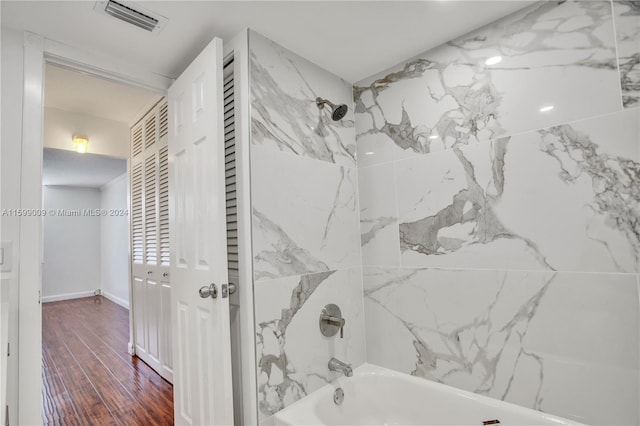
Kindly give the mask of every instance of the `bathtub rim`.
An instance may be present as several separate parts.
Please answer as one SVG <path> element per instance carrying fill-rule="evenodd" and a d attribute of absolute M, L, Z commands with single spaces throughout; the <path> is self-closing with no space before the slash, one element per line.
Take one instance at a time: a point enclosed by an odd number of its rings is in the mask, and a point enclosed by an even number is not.
<path fill-rule="evenodd" d="M 353 377 L 348 378 L 341 376 L 270 416 L 259 421 L 259 426 L 276 426 L 278 420 L 289 422 L 287 418 L 282 419 L 283 415 L 287 416 L 301 407 L 308 405 L 314 406 L 320 398 L 328 398 L 336 388 L 344 386 L 344 382 L 366 376 L 375 377 L 379 376 L 390 377 L 443 393 L 455 398 L 474 400 L 498 409 L 506 409 L 517 414 L 527 414 L 537 416 L 542 420 L 548 421 L 552 424 L 565 425 L 587 425 L 570 419 L 536 410 L 513 403 L 501 400 L 426 379 L 366 362 L 353 369 Z"/>

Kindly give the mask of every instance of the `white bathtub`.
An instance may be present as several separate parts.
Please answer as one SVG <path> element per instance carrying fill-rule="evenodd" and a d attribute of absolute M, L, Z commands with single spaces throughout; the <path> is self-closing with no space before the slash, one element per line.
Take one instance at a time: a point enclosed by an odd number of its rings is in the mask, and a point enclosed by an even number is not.
<path fill-rule="evenodd" d="M 353 378 L 342 377 L 277 413 L 265 422 L 268 425 L 466 425 L 483 425 L 483 422 L 498 420 L 500 425 L 577 425 L 581 424 L 561 418 L 412 376 L 369 364 L 364 364 L 354 370 Z M 333 393 L 338 386 L 344 390 L 344 402 L 337 406 L 333 401 Z"/>

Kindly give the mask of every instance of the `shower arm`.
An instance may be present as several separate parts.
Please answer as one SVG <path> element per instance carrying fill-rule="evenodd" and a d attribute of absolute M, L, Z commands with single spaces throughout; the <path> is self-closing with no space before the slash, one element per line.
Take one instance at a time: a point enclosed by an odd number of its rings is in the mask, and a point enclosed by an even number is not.
<path fill-rule="evenodd" d="M 323 109 L 324 108 L 324 104 L 328 104 L 332 109 L 336 109 L 336 105 L 329 101 L 325 99 L 318 97 L 317 97 L 315 101 L 316 101 L 316 104 L 319 109 Z"/>

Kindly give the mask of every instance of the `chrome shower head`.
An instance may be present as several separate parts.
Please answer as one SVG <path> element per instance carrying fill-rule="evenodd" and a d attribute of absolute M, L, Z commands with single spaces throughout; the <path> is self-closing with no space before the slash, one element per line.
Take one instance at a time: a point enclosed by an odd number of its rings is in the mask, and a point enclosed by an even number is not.
<path fill-rule="evenodd" d="M 329 105 L 332 108 L 331 117 L 333 121 L 338 121 L 345 117 L 346 113 L 347 113 L 348 109 L 347 105 L 345 104 L 336 105 L 329 101 L 318 97 L 316 99 L 316 104 L 319 109 L 323 109 L 325 104 Z"/>

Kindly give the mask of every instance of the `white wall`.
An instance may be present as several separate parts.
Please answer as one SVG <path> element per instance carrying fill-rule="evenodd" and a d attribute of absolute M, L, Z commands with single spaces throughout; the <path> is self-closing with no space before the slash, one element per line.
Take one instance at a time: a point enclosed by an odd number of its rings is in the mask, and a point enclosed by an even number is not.
<path fill-rule="evenodd" d="M 44 219 L 43 232 L 44 258 L 43 267 L 42 302 L 89 296 L 97 289 L 101 289 L 101 217 L 81 215 L 83 209 L 100 209 L 100 190 L 91 188 L 57 187 L 43 187 L 43 208 L 48 212 Z M 59 209 L 74 211 L 80 210 L 80 216 L 66 216 L 50 213 Z"/>
<path fill-rule="evenodd" d="M 99 189 L 91 188 L 44 186 L 43 191 L 43 207 L 48 215 L 44 218 L 43 235 L 44 252 L 42 296 L 44 302 L 90 296 L 97 289 L 101 289 L 105 296 L 124 307 L 129 307 L 129 254 L 128 215 L 117 216 L 110 213 L 127 210 L 127 177 L 126 172 Z M 95 216 L 88 216 L 83 213 L 84 209 L 107 211 Z M 79 213 L 79 216 L 61 215 L 59 209 Z"/>
<path fill-rule="evenodd" d="M 129 242 L 128 215 L 110 215 L 121 211 L 127 211 L 127 174 L 125 173 L 101 187 L 101 209 L 106 210 L 107 215 L 101 217 L 101 249 L 102 271 L 101 275 L 103 295 L 115 302 L 127 308 L 129 307 Z"/>
<path fill-rule="evenodd" d="M 2 28 L 1 37 L 1 121 L 0 182 L 0 205 L 1 209 L 20 208 L 20 174 L 22 107 L 23 73 L 23 37 L 21 33 Z M 0 222 L 0 239 L 13 241 L 13 248 L 12 252 L 13 264 L 11 271 L 2 272 L 2 286 L 8 286 L 9 310 L 8 320 L 9 342 L 12 349 L 12 356 L 8 357 L 7 377 L 0 377 L 0 408 L 8 404 L 10 408 L 10 424 L 17 424 L 18 402 L 18 315 L 19 295 L 18 286 L 19 218 L 2 215 Z M 6 356 L 6 351 L 2 350 L 2 357 Z M 3 291 L 2 298 L 6 297 L 7 293 Z M 4 419 L 4 407 L 1 412 Z"/>
<path fill-rule="evenodd" d="M 104 119 L 88 115 L 75 113 L 53 108 L 45 108 L 44 121 L 44 147 L 68 150 L 73 150 L 72 137 L 75 133 L 87 135 L 89 139 L 88 152 L 98 154 L 121 158 L 129 158 L 129 137 L 130 131 L 127 123 Z"/>

